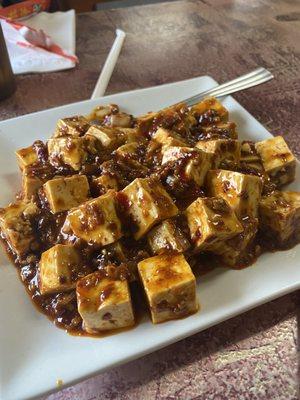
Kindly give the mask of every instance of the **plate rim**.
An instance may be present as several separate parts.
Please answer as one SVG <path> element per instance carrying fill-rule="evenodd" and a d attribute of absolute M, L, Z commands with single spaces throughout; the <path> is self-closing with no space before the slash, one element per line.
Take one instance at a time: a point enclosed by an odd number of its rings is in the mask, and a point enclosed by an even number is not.
<path fill-rule="evenodd" d="M 218 84 L 218 83 L 215 79 L 208 75 L 202 75 L 200 76 L 194 77 L 173 82 L 169 82 L 158 85 L 152 86 L 148 86 L 144 88 L 140 88 L 136 89 L 113 93 L 93 99 L 87 99 L 52 107 L 25 114 L 2 120 L 0 120 L 0 128 L 2 124 L 10 123 L 23 118 L 27 118 L 31 117 L 35 115 L 40 115 L 49 111 L 54 111 L 58 110 L 63 107 L 67 107 L 71 106 L 84 104 L 93 103 L 104 100 L 109 97 L 120 96 L 124 96 L 128 94 L 133 94 L 140 91 L 148 91 L 155 88 L 164 88 L 175 84 L 182 83 L 194 80 L 202 79 L 208 79 L 213 81 Z"/>
<path fill-rule="evenodd" d="M 40 396 L 46 396 L 62 390 L 67 387 L 71 386 L 116 367 L 127 363 L 151 353 L 203 331 L 213 326 L 247 312 L 252 309 L 275 299 L 283 296 L 296 290 L 300 289 L 300 281 L 291 285 L 283 287 L 279 290 L 270 294 L 260 297 L 247 306 L 243 305 L 237 308 L 235 312 L 224 313 L 215 321 L 207 322 L 203 328 L 196 327 L 192 328 L 187 332 L 176 335 L 171 339 L 165 341 L 151 346 L 145 350 L 140 351 L 133 354 L 111 364 L 95 370 L 93 372 L 84 374 L 77 378 L 70 379 L 61 386 L 50 389 L 39 393 L 35 395 L 22 398 L 25 400 L 32 400 L 40 398 Z M 103 101 L 108 97 L 111 97 L 136 93 L 140 91 L 147 91 L 156 88 L 163 88 L 181 83 L 195 81 L 201 78 L 207 78 L 216 84 L 216 82 L 209 74 L 179 81 L 166 83 L 159 85 L 145 88 L 141 88 L 123 92 L 115 93 L 95 99 L 89 99 L 77 102 L 70 103 L 23 115 L 0 121 L 0 128 L 7 123 L 17 122 L 23 118 L 29 118 L 36 115 L 40 116 L 44 113 L 55 110 L 58 110 L 65 107 Z M 236 100 L 230 96 L 225 97 L 230 98 L 242 108 L 245 113 L 263 127 L 271 138 L 272 134 L 251 114 Z M 2 390 L 0 386 L 0 394 Z"/>

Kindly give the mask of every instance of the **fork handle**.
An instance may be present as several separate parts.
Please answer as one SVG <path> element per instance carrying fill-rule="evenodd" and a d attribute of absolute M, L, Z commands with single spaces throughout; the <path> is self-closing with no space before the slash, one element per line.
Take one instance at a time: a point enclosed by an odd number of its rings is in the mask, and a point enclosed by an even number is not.
<path fill-rule="evenodd" d="M 198 94 L 182 101 L 188 105 L 186 106 L 191 106 L 200 101 L 204 98 L 210 96 L 216 97 L 220 97 L 234 93 L 238 91 L 247 89 L 254 86 L 261 84 L 269 80 L 275 78 L 269 71 L 264 68 L 259 68 L 232 80 L 220 85 L 218 85 L 213 88 Z"/>

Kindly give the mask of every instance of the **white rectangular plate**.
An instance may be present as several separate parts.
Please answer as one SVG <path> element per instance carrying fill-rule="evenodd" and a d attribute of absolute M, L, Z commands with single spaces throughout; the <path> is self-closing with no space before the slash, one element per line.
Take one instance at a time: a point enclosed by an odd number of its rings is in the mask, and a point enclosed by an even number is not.
<path fill-rule="evenodd" d="M 241 271 L 225 270 L 216 270 L 198 280 L 198 293 L 201 304 L 201 312 L 185 319 L 169 322 L 154 326 L 147 317 L 135 329 L 115 335 L 98 339 L 70 336 L 56 327 L 34 308 L 17 276 L 15 269 L 8 261 L 3 251 L 0 250 L 0 397 L 2 400 L 31 399 L 55 390 L 57 380 L 61 379 L 66 386 L 117 365 L 149 353 L 195 333 L 300 287 L 300 245 L 289 251 L 265 254 L 252 266 Z M 19 174 L 14 154 L 15 149 L 27 146 L 37 139 L 46 140 L 53 130 L 58 118 L 71 115 L 88 113 L 96 104 L 116 103 L 124 110 L 136 115 L 152 110 L 157 110 L 214 86 L 216 82 L 211 77 L 201 77 L 161 86 L 108 96 L 100 100 L 89 100 L 0 122 L 0 205 L 3 206 L 13 200 L 13 196 L 19 187 Z M 230 112 L 230 119 L 237 123 L 240 137 L 257 141 L 271 137 L 270 133 L 231 97 L 227 97 L 223 102 Z M 296 181 L 293 185 L 294 190 L 300 190 L 299 167 Z"/>

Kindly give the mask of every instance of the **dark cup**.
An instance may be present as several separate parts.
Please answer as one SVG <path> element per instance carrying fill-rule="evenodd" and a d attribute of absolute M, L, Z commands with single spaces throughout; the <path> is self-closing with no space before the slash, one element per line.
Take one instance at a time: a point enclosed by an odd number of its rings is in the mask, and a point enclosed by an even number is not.
<path fill-rule="evenodd" d="M 15 81 L 11 66 L 3 33 L 2 28 L 0 22 L 0 101 L 8 97 L 14 93 L 16 87 L 15 85 Z"/>

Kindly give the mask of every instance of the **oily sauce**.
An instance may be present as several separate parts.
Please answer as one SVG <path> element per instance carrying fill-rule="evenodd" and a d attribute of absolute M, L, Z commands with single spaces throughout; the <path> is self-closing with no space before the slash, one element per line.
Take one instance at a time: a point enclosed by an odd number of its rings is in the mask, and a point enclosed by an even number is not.
<path fill-rule="evenodd" d="M 104 173 L 117 180 L 119 190 L 116 194 L 117 213 L 122 224 L 124 237 L 121 239 L 125 254 L 122 261 L 115 250 L 108 246 L 101 248 L 87 243 L 62 231 L 66 218 L 67 212 L 54 214 L 50 211 L 46 196 L 41 187 L 33 199 L 38 208 L 38 212 L 31 221 L 32 227 L 36 237 L 35 250 L 22 258 L 15 255 L 2 234 L 1 239 L 6 251 L 16 267 L 19 276 L 34 305 L 56 325 L 74 335 L 101 337 L 120 332 L 116 330 L 90 335 L 83 330 L 82 319 L 77 310 L 77 301 L 75 289 L 64 292 L 42 295 L 39 289 L 39 261 L 42 253 L 58 243 L 72 243 L 79 251 L 81 255 L 80 271 L 82 275 L 96 271 L 101 271 L 108 276 L 129 280 L 135 315 L 136 324 L 149 312 L 143 291 L 137 277 L 136 268 L 138 262 L 152 255 L 146 240 L 135 241 L 129 234 L 136 230 L 136 222 L 126 214 L 130 204 L 129 199 L 121 190 L 136 178 L 152 177 L 154 181 L 159 180 L 180 210 L 184 211 L 196 198 L 207 196 L 206 189 L 190 181 L 186 175 L 186 166 L 197 154 L 192 152 L 174 162 L 167 163 L 161 167 L 161 161 L 156 148 L 153 157 L 149 157 L 151 144 L 151 136 L 158 127 L 172 129 L 182 136 L 188 146 L 194 146 L 197 141 L 214 138 L 230 138 L 232 125 L 228 124 L 228 128 L 218 128 L 219 118 L 215 110 L 209 110 L 204 114 L 196 116 L 194 125 L 188 127 L 185 121 L 187 109 L 180 104 L 177 109 L 161 112 L 146 123 L 143 127 L 144 138 L 134 156 L 119 157 L 117 152 L 93 151 L 89 153 L 85 162 L 77 172 L 62 162 L 59 156 L 50 163 L 47 147 L 42 141 L 36 141 L 33 145 L 37 155 L 37 162 L 26 169 L 30 176 L 39 178 L 44 182 L 56 176 L 70 176 L 77 173 L 86 175 L 90 184 L 92 197 L 97 197 L 99 194 L 92 184 L 94 178 Z M 217 266 L 222 266 L 222 261 L 211 254 L 194 254 L 191 247 L 184 253 L 195 274 L 200 276 L 209 272 Z M 234 268 L 239 269 L 244 268 L 252 264 L 261 252 L 267 249 L 264 233 L 260 232 Z M 115 105 L 96 109 L 92 116 L 100 124 L 109 122 L 105 115 L 112 116 L 118 115 L 119 109 Z M 175 220 L 183 238 L 188 242 L 189 231 L 183 212 Z M 159 193 L 153 193 L 154 201 L 164 202 Z M 96 224 L 101 223 L 102 216 L 98 215 Z M 130 116 L 130 126 L 134 125 L 134 121 Z M 225 211 L 218 209 L 218 213 Z M 252 174 L 258 174 L 256 170 Z"/>

